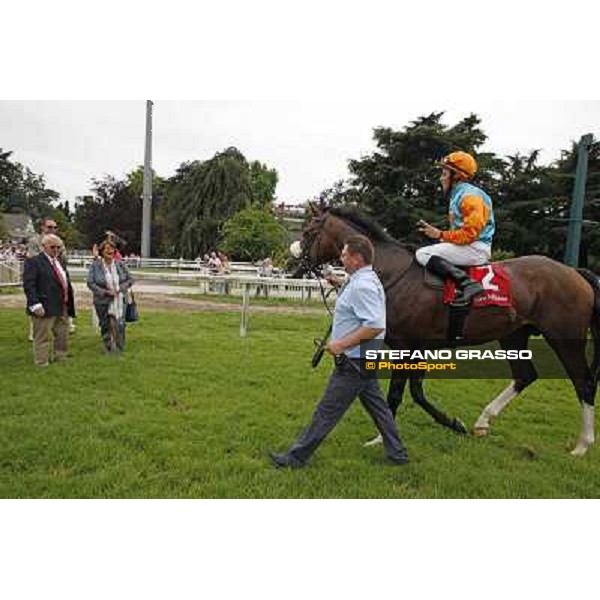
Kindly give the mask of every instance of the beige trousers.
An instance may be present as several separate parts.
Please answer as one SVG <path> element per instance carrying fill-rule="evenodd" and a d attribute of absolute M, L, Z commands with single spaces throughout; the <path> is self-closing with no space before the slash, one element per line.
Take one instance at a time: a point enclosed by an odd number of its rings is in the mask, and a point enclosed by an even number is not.
<path fill-rule="evenodd" d="M 36 365 L 44 365 L 48 364 L 50 356 L 50 334 L 52 331 L 53 339 L 54 361 L 59 362 L 65 360 L 67 355 L 68 325 L 68 316 L 56 317 L 40 317 L 32 316 L 33 330 L 33 343 L 34 361 Z"/>

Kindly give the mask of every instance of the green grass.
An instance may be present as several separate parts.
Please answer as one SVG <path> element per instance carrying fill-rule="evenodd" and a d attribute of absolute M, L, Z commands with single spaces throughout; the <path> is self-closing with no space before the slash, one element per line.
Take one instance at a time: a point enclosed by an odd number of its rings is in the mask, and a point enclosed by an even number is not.
<path fill-rule="evenodd" d="M 0 309 L 0 434 L 0 497 L 7 498 L 233 498 L 319 498 L 594 497 L 600 496 L 600 462 L 596 448 L 581 460 L 567 454 L 579 431 L 580 411 L 570 384 L 562 381 L 539 381 L 505 411 L 486 440 L 459 436 L 439 426 L 407 398 L 399 416 L 401 434 L 413 460 L 406 468 L 384 466 L 382 448 L 362 448 L 362 443 L 374 434 L 373 426 L 357 401 L 304 470 L 287 472 L 271 469 L 265 454 L 268 449 L 284 450 L 308 422 L 330 372 L 327 359 L 315 373 L 309 368 L 313 337 L 321 334 L 327 322 L 322 317 L 252 314 L 248 339 L 239 339 L 239 315 L 227 313 L 145 312 L 141 306 L 143 321 L 129 328 L 127 351 L 123 357 L 104 356 L 87 312 L 81 314 L 76 335 L 72 336 L 69 362 L 43 369 L 33 367 L 30 344 L 26 341 L 27 319 L 21 309 Z M 430 397 L 438 406 L 472 424 L 485 404 L 507 384 L 501 381 L 432 381 L 425 384 Z"/>
<path fill-rule="evenodd" d="M 309 299 L 278 297 L 271 296 L 266 298 L 264 295 L 256 296 L 253 292 L 250 296 L 249 300 L 250 306 L 254 305 L 267 306 L 294 306 L 305 307 L 324 308 L 323 300 L 319 296 L 319 292 L 316 292 L 313 298 Z M 234 304 L 241 305 L 242 299 L 242 295 L 205 294 L 189 293 L 183 293 L 179 294 L 173 294 L 177 297 L 202 301 L 215 302 L 226 304 Z M 328 306 L 333 307 L 335 303 L 328 299 Z"/>
<path fill-rule="evenodd" d="M 7 287 L 1 286 L 0 289 L 0 295 L 11 295 L 22 294 L 23 292 L 22 286 L 18 285 L 20 286 L 13 286 Z"/>

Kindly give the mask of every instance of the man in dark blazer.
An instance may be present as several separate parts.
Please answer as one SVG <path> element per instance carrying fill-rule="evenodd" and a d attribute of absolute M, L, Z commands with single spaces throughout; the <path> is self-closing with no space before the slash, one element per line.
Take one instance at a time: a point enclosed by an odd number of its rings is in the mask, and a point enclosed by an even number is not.
<path fill-rule="evenodd" d="M 43 250 L 37 256 L 27 259 L 24 266 L 23 281 L 24 292 L 27 298 L 27 314 L 32 315 L 34 359 L 35 365 L 48 366 L 50 354 L 50 331 L 53 335 L 54 359 L 57 363 L 66 359 L 68 334 L 68 317 L 75 317 L 74 299 L 73 290 L 67 269 L 58 259 L 63 243 L 58 236 L 51 234 L 43 235 L 41 242 Z"/>

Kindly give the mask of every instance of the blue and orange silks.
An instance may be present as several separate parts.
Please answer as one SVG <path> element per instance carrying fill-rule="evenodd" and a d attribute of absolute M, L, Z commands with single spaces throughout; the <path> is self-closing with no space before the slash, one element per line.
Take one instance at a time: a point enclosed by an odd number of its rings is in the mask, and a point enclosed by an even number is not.
<path fill-rule="evenodd" d="M 460 182 L 452 188 L 449 208 L 450 230 L 442 232 L 440 241 L 452 243 L 459 245 L 467 245 L 477 241 L 483 242 L 491 245 L 495 229 L 495 222 L 491 198 L 481 189 L 467 182 Z"/>

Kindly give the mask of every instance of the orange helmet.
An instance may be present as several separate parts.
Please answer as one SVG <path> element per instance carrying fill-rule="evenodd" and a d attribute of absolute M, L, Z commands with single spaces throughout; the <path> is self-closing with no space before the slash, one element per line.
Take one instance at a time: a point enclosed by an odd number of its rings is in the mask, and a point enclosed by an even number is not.
<path fill-rule="evenodd" d="M 461 179 L 467 180 L 472 179 L 477 171 L 477 163 L 473 157 L 473 156 L 468 153 L 461 151 L 457 151 L 451 153 L 441 160 L 441 164 L 442 168 L 447 168 L 458 174 Z"/>

